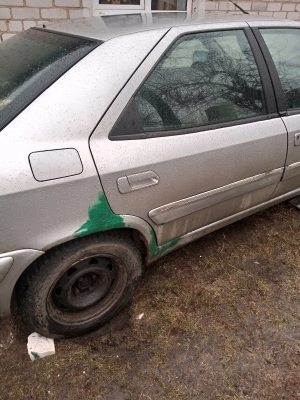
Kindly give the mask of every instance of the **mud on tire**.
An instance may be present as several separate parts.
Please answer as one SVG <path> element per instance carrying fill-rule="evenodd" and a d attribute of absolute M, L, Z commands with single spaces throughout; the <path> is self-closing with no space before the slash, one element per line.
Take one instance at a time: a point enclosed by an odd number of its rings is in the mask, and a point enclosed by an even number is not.
<path fill-rule="evenodd" d="M 16 288 L 17 301 L 25 321 L 33 330 L 47 337 L 63 337 L 76 336 L 87 332 L 103 324 L 113 317 L 125 306 L 132 296 L 142 274 L 142 264 L 140 254 L 129 237 L 124 236 L 119 233 L 105 232 L 72 241 L 59 246 L 49 251 L 27 269 L 18 281 Z"/>

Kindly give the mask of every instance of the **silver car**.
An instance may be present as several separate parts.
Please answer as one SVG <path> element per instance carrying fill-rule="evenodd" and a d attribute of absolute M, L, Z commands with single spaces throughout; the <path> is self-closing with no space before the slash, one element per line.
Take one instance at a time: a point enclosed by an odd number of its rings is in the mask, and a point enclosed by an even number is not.
<path fill-rule="evenodd" d="M 52 337 L 79 335 L 103 324 L 119 312 L 133 295 L 145 264 L 149 264 L 168 252 L 217 229 L 286 199 L 296 198 L 300 192 L 300 24 L 292 21 L 263 19 L 251 16 L 223 16 L 189 20 L 152 14 L 148 15 L 101 17 L 33 28 L 0 44 L 0 315 L 9 315 L 14 295 L 25 320 L 35 332 Z"/>

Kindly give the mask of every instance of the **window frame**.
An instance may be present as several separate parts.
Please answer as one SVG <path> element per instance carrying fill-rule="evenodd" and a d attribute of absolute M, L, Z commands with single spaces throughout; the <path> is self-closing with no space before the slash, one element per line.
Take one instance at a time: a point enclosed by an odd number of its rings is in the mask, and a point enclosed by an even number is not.
<path fill-rule="evenodd" d="M 287 24 L 283 25 L 277 24 L 279 25 L 265 26 L 258 26 L 251 28 L 258 43 L 264 58 L 271 78 L 278 110 L 278 112 L 281 117 L 285 116 L 296 115 L 300 114 L 300 108 L 293 110 L 288 110 L 282 85 L 273 59 L 260 31 L 261 30 L 284 29 L 296 29 L 300 31 L 300 26 L 297 27 L 293 25 L 289 26 Z"/>
<path fill-rule="evenodd" d="M 198 132 L 218 129 L 226 127 L 247 124 L 279 117 L 272 83 L 266 63 L 257 41 L 250 27 L 226 27 L 219 29 L 198 30 L 185 32 L 177 36 L 164 51 L 135 91 L 112 128 L 108 136 L 109 140 L 130 140 L 169 136 L 188 134 Z M 169 130 L 150 131 L 148 132 L 143 131 L 135 134 L 121 135 L 116 134 L 118 122 L 122 119 L 128 108 L 141 88 L 145 83 L 161 61 L 178 40 L 184 36 L 209 32 L 234 31 L 237 30 L 243 31 L 248 42 L 257 66 L 257 69 L 261 80 L 265 103 L 266 110 L 266 114 L 242 119 L 223 122 L 218 123 L 179 129 Z M 141 120 L 136 122 L 136 126 L 140 126 Z"/>
<path fill-rule="evenodd" d="M 95 11 L 101 10 L 99 11 L 108 11 L 108 10 L 112 12 L 116 11 L 117 13 L 118 14 L 123 12 L 121 11 L 133 11 L 140 12 L 145 10 L 145 0 L 140 0 L 140 4 L 135 5 L 123 4 L 112 4 L 114 5 L 108 4 L 99 4 L 99 0 L 96 0 L 95 3 L 96 4 L 94 10 L 95 8 Z"/>
<path fill-rule="evenodd" d="M 176 13 L 191 13 L 193 3 L 192 0 L 187 0 L 186 5 L 186 10 L 152 10 L 151 5 L 151 0 L 140 0 L 140 5 L 121 5 L 99 4 L 99 0 L 93 0 L 93 15 L 115 15 L 122 14 L 145 13 L 171 13 L 169 12 Z M 151 15 L 145 17 L 151 19 Z"/>

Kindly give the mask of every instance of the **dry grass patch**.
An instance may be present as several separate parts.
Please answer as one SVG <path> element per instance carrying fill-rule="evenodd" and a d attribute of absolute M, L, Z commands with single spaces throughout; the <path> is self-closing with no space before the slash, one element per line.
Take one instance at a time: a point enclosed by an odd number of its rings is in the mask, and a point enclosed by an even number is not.
<path fill-rule="evenodd" d="M 0 338 L 7 339 L 9 332 L 13 330 L 14 342 L 2 349 L 0 383 L 0 399 L 93 399 L 97 400 L 154 399 L 204 400 L 227 399 L 300 399 L 299 369 L 300 365 L 300 264 L 299 253 L 300 231 L 300 213 L 288 205 L 282 204 L 220 230 L 165 257 L 149 267 L 132 302 L 118 317 L 101 329 L 77 339 L 56 341 L 56 355 L 42 360 L 31 362 L 26 351 L 26 335 L 20 327 L 15 328 L 10 324 L 0 326 Z M 142 319 L 136 318 L 144 312 Z"/>

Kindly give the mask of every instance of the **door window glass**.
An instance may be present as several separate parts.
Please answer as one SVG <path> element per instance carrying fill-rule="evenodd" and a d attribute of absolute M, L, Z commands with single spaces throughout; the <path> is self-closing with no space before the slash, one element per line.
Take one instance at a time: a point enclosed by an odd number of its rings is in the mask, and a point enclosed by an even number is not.
<path fill-rule="evenodd" d="M 288 110 L 299 109 L 300 107 L 300 45 L 299 47 L 300 39 L 300 31 L 296 29 L 280 29 L 261 29 L 260 31 L 272 56 L 274 62 L 281 82 L 285 97 Z"/>
<path fill-rule="evenodd" d="M 145 131 L 170 130 L 201 126 L 257 116 L 265 114 L 265 106 L 262 85 L 257 67 L 251 50 L 243 31 L 237 31 L 208 32 L 183 36 L 170 49 L 135 96 L 135 100 L 140 114 Z"/>

